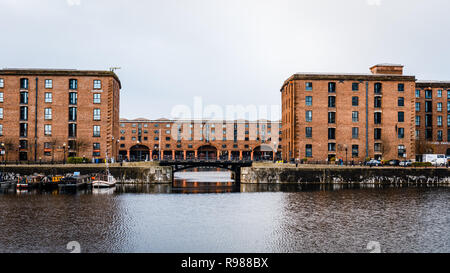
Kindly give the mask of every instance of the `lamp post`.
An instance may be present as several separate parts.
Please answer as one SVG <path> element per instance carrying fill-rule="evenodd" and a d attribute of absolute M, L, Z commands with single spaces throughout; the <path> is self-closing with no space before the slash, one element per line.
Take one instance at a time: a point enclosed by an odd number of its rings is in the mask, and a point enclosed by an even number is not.
<path fill-rule="evenodd" d="M 64 156 L 63 159 L 63 163 L 65 166 L 66 162 L 66 146 L 67 146 L 65 142 L 63 145 Z"/>
<path fill-rule="evenodd" d="M 347 145 L 343 146 L 345 147 L 346 156 L 346 160 L 345 165 L 349 165 L 347 164 L 348 160 L 348 146 Z"/>

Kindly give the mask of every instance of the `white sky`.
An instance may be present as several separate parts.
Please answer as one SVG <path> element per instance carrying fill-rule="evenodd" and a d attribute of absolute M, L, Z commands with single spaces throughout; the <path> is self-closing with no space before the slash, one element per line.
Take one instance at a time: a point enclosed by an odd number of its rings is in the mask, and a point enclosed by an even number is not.
<path fill-rule="evenodd" d="M 370 65 L 387 62 L 405 64 L 406 74 L 416 75 L 421 80 L 450 80 L 449 50 L 450 40 L 450 0 L 318 0 L 305 1 L 295 0 L 145 0 L 0 0 L 0 67 L 43 68 L 107 69 L 112 66 L 123 67 L 117 72 L 123 84 L 121 116 L 127 118 L 152 118 L 169 117 L 173 106 L 181 104 L 193 106 L 194 96 L 202 98 L 203 104 L 232 105 L 280 105 L 280 88 L 284 80 L 295 72 L 367 72 Z"/>

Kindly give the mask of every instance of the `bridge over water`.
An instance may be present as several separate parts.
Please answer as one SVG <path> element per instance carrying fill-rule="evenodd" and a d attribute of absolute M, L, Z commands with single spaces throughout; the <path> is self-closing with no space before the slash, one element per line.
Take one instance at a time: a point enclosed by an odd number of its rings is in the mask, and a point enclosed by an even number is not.
<path fill-rule="evenodd" d="M 241 181 L 240 182 L 241 172 L 241 168 L 246 167 L 251 167 L 253 163 L 252 161 L 232 161 L 210 160 L 165 160 L 160 162 L 159 166 L 167 166 L 172 167 L 173 173 L 179 172 L 184 170 L 193 168 L 210 167 L 214 167 L 228 170 L 234 173 L 234 176 L 236 184 L 239 185 Z"/>

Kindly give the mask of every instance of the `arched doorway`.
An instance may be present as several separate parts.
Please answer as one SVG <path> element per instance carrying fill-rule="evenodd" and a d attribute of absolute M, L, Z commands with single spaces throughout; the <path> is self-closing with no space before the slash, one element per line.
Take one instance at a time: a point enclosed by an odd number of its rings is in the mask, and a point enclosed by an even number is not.
<path fill-rule="evenodd" d="M 141 145 L 136 145 L 130 148 L 130 161 L 146 161 L 150 160 L 150 150 L 147 146 Z"/>
<path fill-rule="evenodd" d="M 268 145 L 263 145 L 256 147 L 254 150 L 254 160 L 257 161 L 266 161 L 273 160 L 273 152 L 272 148 Z"/>
<path fill-rule="evenodd" d="M 207 160 L 216 160 L 217 158 L 217 148 L 213 146 L 209 145 L 205 145 L 207 146 L 201 146 L 198 150 L 198 159 Z"/>

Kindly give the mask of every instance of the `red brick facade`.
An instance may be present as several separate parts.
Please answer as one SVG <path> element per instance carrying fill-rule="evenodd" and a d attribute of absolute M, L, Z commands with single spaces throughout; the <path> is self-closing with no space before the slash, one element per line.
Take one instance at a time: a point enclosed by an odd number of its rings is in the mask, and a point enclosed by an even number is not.
<path fill-rule="evenodd" d="M 0 70 L 0 137 L 2 160 L 15 161 L 40 161 L 44 162 L 61 161 L 68 157 L 105 158 L 107 152 L 111 158 L 118 154 L 117 140 L 119 136 L 119 112 L 121 83 L 118 78 L 113 72 L 105 71 L 53 70 L 6 70 Z M 94 127 L 100 130 L 98 135 L 94 135 Z"/>
<path fill-rule="evenodd" d="M 415 159 L 415 76 L 403 76 L 403 67 L 399 65 L 386 65 L 376 65 L 371 68 L 372 74 L 296 74 L 290 77 L 283 85 L 281 91 L 282 95 L 283 153 L 283 159 L 307 159 L 311 161 L 343 160 L 361 162 L 368 158 L 387 159 Z"/>
<path fill-rule="evenodd" d="M 139 119 L 135 120 L 121 119 L 119 159 L 125 159 L 133 161 L 156 160 L 160 158 L 169 159 L 213 159 L 232 160 L 249 159 L 260 160 L 272 160 L 275 153 L 281 158 L 280 140 L 280 122 L 262 121 L 253 122 L 245 121 L 177 121 L 164 119 L 156 120 Z"/>

